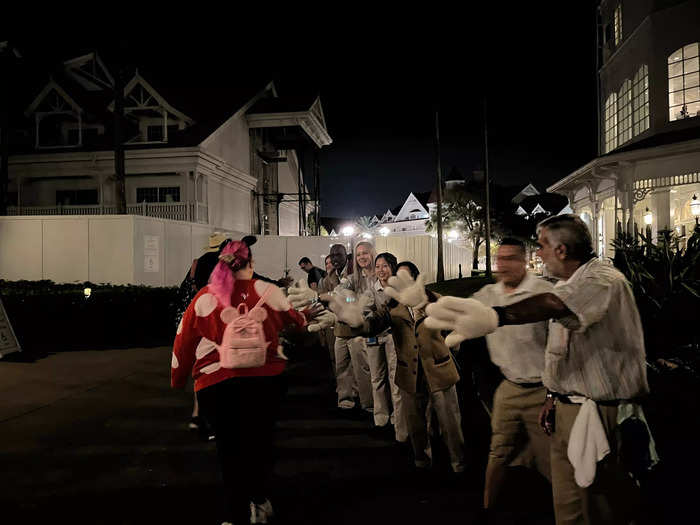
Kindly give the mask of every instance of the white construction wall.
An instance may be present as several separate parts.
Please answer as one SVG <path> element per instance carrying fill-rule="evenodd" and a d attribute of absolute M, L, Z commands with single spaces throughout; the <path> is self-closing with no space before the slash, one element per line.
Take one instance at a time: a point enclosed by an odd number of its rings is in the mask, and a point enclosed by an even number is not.
<path fill-rule="evenodd" d="M 211 226 L 156 218 L 126 215 L 106 215 L 102 216 L 42 216 L 0 217 L 0 278 L 8 280 L 51 280 L 58 283 L 84 282 L 120 284 L 136 284 L 154 286 L 175 286 L 180 284 L 194 259 L 203 254 L 210 233 L 214 230 Z M 239 232 L 224 231 L 232 237 L 240 239 L 243 234 Z"/>
<path fill-rule="evenodd" d="M 51 280 L 58 283 L 84 282 L 157 286 L 176 286 L 180 284 L 194 259 L 202 255 L 213 227 L 208 225 L 139 216 L 102 215 L 98 216 L 22 216 L 0 217 L 0 280 Z M 264 236 L 252 247 L 256 272 L 274 279 L 282 278 L 287 270 L 295 280 L 306 276 L 297 263 L 305 255 L 317 266 L 324 269 L 324 259 L 333 244 L 343 240 L 327 237 Z M 389 251 L 400 260 L 410 260 L 418 266 L 428 283 L 436 280 L 437 240 L 428 235 L 379 237 L 376 241 L 377 253 Z M 458 278 L 460 262 L 464 278 L 470 276 L 471 254 L 469 250 L 446 243 L 444 247 L 445 279 Z M 232 239 L 240 239 L 245 233 L 223 230 Z"/>

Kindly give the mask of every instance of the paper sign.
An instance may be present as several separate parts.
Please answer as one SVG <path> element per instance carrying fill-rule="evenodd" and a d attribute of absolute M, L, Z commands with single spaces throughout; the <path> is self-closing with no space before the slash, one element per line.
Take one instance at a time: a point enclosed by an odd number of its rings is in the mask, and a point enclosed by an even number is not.
<path fill-rule="evenodd" d="M 159 244 L 159 237 L 151 235 L 144 235 L 144 271 L 150 273 L 155 273 L 159 272 L 159 257 L 160 253 Z"/>
<path fill-rule="evenodd" d="M 15 351 L 21 351 L 21 348 L 10 323 L 1 299 L 0 300 L 0 358 Z"/>

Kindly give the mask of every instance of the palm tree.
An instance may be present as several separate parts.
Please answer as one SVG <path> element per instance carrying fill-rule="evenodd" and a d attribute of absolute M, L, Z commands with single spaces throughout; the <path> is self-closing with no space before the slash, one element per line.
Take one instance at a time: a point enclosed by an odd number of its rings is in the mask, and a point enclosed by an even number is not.
<path fill-rule="evenodd" d="M 359 236 L 366 234 L 373 235 L 376 226 L 374 224 L 373 217 L 367 216 L 361 216 L 355 220 L 355 226 L 357 230 L 356 234 Z"/>

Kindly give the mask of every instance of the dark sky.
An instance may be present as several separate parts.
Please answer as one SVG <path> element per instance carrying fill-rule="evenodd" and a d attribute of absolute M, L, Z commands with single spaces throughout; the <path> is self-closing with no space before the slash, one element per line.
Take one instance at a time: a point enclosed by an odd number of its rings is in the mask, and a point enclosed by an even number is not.
<path fill-rule="evenodd" d="M 461 11 L 377 14 L 328 15 L 324 21 L 297 15 L 294 19 L 249 15 L 214 24 L 193 22 L 186 27 L 173 22 L 141 21 L 129 30 L 82 25 L 78 32 L 60 24 L 13 29 L 31 53 L 66 54 L 76 46 L 114 52 L 119 46 L 140 50 L 152 59 L 162 56 L 186 75 L 200 75 L 204 83 L 212 69 L 230 70 L 229 79 L 234 83 L 238 74 L 267 74 L 276 80 L 280 94 L 320 93 L 333 144 L 321 151 L 322 216 L 345 217 L 378 213 L 402 203 L 410 191 L 429 191 L 435 181 L 434 111 L 440 109 L 443 175 L 455 167 L 465 175 L 483 166 L 483 96 L 488 97 L 489 167 L 494 181 L 508 186 L 534 182 L 540 190 L 593 158 L 596 148 L 595 55 L 594 1 L 575 1 L 504 4 Z"/>

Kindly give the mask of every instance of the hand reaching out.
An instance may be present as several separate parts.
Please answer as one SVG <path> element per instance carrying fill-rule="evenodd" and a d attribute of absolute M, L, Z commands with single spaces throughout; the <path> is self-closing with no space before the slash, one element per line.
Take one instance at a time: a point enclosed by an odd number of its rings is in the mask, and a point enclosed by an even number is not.
<path fill-rule="evenodd" d="M 385 289 L 385 293 L 401 304 L 414 308 L 420 308 L 426 305 L 428 301 L 422 276 L 418 274 L 418 278 L 414 281 L 410 273 L 404 269 L 400 269 L 395 276 L 390 277 L 388 281 L 388 285 Z"/>
<path fill-rule="evenodd" d="M 363 313 L 366 308 L 372 301 L 371 297 L 364 294 L 357 298 L 353 292 L 349 290 L 342 290 L 332 295 L 329 307 L 336 315 L 338 320 L 343 322 L 354 328 L 361 326 L 364 321 L 364 317 Z"/>
<path fill-rule="evenodd" d="M 294 286 L 288 288 L 288 298 L 291 304 L 295 309 L 299 309 L 311 304 L 317 300 L 318 294 L 313 290 L 308 287 L 307 279 L 301 279 L 296 282 Z"/>
<path fill-rule="evenodd" d="M 486 306 L 474 299 L 445 296 L 440 298 L 437 302 L 429 305 L 426 309 L 428 316 L 425 321 L 425 326 L 432 329 L 443 330 L 450 330 L 451 332 L 445 339 L 445 343 L 450 347 L 456 346 L 463 341 L 484 336 L 496 330 L 498 326 L 498 315 L 494 309 Z"/>

